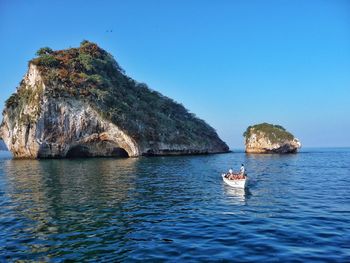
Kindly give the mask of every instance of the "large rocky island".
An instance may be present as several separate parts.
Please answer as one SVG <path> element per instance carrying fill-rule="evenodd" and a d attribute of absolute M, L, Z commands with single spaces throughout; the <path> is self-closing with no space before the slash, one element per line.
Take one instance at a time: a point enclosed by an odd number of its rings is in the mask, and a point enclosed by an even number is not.
<path fill-rule="evenodd" d="M 249 126 L 243 135 L 245 138 L 245 145 L 247 153 L 282 153 L 280 154 L 289 153 L 296 153 L 301 146 L 301 144 L 298 139 L 293 136 L 290 132 L 286 131 L 286 129 L 279 125 L 275 125 L 266 123 L 256 124 L 258 125 Z"/>
<path fill-rule="evenodd" d="M 37 53 L 37 57 L 30 61 L 27 72 L 16 91 L 6 102 L 6 106 L 3 112 L 3 119 L 0 129 L 0 136 L 4 141 L 8 149 L 18 158 L 53 158 L 76 157 L 111 156 L 134 157 L 144 155 L 198 154 L 227 152 L 229 148 L 218 136 L 214 129 L 188 111 L 181 105 L 127 76 L 118 64 L 110 54 L 95 44 L 84 40 L 78 48 L 54 51 L 49 48 L 41 48 Z"/>

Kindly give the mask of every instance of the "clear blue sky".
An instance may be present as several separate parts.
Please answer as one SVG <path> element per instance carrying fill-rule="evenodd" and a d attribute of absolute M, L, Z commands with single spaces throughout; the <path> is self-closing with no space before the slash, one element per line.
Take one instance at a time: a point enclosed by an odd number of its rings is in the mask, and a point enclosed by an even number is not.
<path fill-rule="evenodd" d="M 86 39 L 97 43 L 113 55 L 129 76 L 172 98 L 186 106 L 189 110 L 212 125 L 233 150 L 244 146 L 242 134 L 248 125 L 267 122 L 283 125 L 300 139 L 304 146 L 350 146 L 350 1 L 333 0 L 305 1 L 292 0 L 266 1 L 203 1 L 151 1 L 30 1 L 0 0 L 0 85 L 1 91 L 0 102 L 2 108 L 4 102 L 15 89 L 27 69 L 27 61 L 33 57 L 37 49 L 44 46 L 59 49 L 78 46 L 82 39 Z"/>

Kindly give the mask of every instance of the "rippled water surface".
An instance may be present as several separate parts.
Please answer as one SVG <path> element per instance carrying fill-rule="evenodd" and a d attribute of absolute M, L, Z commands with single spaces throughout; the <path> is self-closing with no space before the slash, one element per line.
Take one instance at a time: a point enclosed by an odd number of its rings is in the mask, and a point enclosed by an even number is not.
<path fill-rule="evenodd" d="M 247 155 L 240 153 L 200 156 L 143 158 L 131 159 L 21 160 L 12 160 L 8 153 L 0 153 L 0 261 L 10 261 L 25 260 L 59 262 L 70 260 L 85 261 L 135 261 L 139 260 L 180 262 L 187 261 L 301 261 L 327 261 L 350 262 L 350 149 L 312 149 L 293 155 Z M 246 190 L 236 190 L 223 184 L 220 173 L 232 166 L 238 169 L 241 162 L 245 163 L 251 180 Z"/>

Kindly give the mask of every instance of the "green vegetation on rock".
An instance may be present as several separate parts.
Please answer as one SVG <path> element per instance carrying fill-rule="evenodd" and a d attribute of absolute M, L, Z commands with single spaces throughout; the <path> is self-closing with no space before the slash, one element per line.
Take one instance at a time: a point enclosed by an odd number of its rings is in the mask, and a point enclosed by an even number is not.
<path fill-rule="evenodd" d="M 29 89 L 26 88 L 24 82 L 22 81 L 19 86 L 16 93 L 14 93 L 6 100 L 5 104 L 9 114 L 10 114 L 9 118 L 14 117 L 21 123 L 27 124 L 34 121 L 40 112 L 40 107 L 39 103 L 43 95 L 43 89 L 42 85 Z M 30 105 L 35 105 L 33 111 L 25 113 L 23 111 L 24 107 L 29 104 Z"/>
<path fill-rule="evenodd" d="M 218 137 L 214 129 L 200 119 L 196 118 L 194 114 L 190 113 L 181 105 L 155 91 L 148 88 L 146 84 L 140 83 L 127 76 L 123 70 L 109 53 L 99 47 L 94 43 L 84 40 L 78 48 L 54 51 L 47 47 L 38 50 L 36 58 L 32 59 L 29 63 L 37 66 L 46 88 L 45 95 L 58 99 L 78 99 L 89 104 L 104 118 L 114 123 L 128 134 L 139 142 L 145 141 L 149 143 L 156 142 L 183 145 L 194 145 L 206 147 L 214 141 L 218 141 Z M 6 107 L 19 107 L 33 99 L 34 94 L 27 94 L 28 90 L 20 87 L 17 92 L 6 101 Z"/>
<path fill-rule="evenodd" d="M 40 48 L 36 53 L 37 56 L 43 56 L 48 54 L 52 54 L 53 52 L 53 50 L 51 48 L 47 47 L 42 47 L 44 48 Z"/>
<path fill-rule="evenodd" d="M 254 133 L 263 133 L 265 137 L 266 136 L 267 136 L 271 143 L 278 143 L 283 142 L 287 140 L 293 140 L 294 136 L 290 133 L 283 127 L 279 125 L 275 125 L 267 123 L 260 123 L 262 124 L 252 125 L 254 126 L 249 126 L 243 134 L 244 137 L 247 142 L 248 138 Z"/>

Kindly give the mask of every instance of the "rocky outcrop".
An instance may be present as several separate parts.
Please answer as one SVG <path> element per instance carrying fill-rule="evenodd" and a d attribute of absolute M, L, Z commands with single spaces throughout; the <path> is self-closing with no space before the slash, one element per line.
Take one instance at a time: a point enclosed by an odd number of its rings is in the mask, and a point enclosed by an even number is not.
<path fill-rule="evenodd" d="M 140 84 L 128 77 L 110 55 L 95 44 L 85 41 L 79 48 L 57 51 L 53 51 L 47 48 L 40 51 L 39 57 L 34 59 L 30 62 L 28 71 L 17 90 L 7 101 L 3 114 L 3 119 L 0 129 L 0 136 L 16 158 L 52 158 L 106 156 L 136 157 L 142 155 L 162 155 L 216 153 L 228 151 L 228 146 L 219 138 L 214 129 L 187 111 L 183 106 L 160 94 L 151 90 L 144 84 Z"/>
<path fill-rule="evenodd" d="M 293 136 L 292 134 L 285 130 L 282 126 L 278 125 L 274 125 L 266 123 L 264 123 L 251 126 L 249 126 L 244 134 L 245 140 L 245 149 L 247 153 L 278 153 L 282 154 L 289 153 L 296 153 L 301 146 L 301 144 L 298 139 Z"/>

